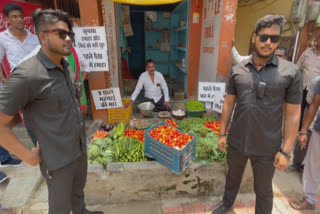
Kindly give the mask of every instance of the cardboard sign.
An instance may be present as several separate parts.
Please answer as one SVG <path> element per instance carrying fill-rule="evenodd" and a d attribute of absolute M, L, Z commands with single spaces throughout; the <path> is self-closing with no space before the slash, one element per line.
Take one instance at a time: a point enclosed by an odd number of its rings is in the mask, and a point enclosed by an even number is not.
<path fill-rule="evenodd" d="M 221 113 L 222 113 L 222 109 L 226 95 L 226 93 L 224 92 L 219 92 L 217 93 L 216 93 L 215 97 L 215 101 L 213 103 L 213 109 L 212 107 L 213 111 L 215 111 Z"/>
<path fill-rule="evenodd" d="M 72 29 L 75 33 L 75 46 L 89 63 L 89 71 L 109 71 L 108 57 L 107 52 L 107 47 L 105 27 L 76 27 Z"/>
<path fill-rule="evenodd" d="M 95 105 L 95 106 L 97 110 L 104 109 L 120 108 L 123 107 L 119 88 L 109 88 L 111 89 L 107 89 L 93 90 L 91 91 Z"/>
<path fill-rule="evenodd" d="M 198 87 L 198 100 L 200 101 L 209 102 L 213 102 L 215 101 L 215 97 L 217 93 L 223 93 L 224 95 L 225 89 L 225 83 L 217 82 L 199 82 Z"/>

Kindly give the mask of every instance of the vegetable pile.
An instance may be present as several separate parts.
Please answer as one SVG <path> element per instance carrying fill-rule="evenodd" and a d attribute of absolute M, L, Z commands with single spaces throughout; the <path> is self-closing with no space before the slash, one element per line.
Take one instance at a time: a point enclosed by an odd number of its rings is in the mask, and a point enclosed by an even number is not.
<path fill-rule="evenodd" d="M 150 123 L 146 120 L 138 120 L 134 123 L 134 127 L 138 129 L 145 129 L 149 127 L 150 127 Z"/>
<path fill-rule="evenodd" d="M 207 121 L 209 122 L 205 122 L 204 125 L 205 127 L 211 130 L 218 136 L 219 136 L 220 126 L 220 121 Z M 227 129 L 226 132 L 227 133 L 228 133 Z"/>
<path fill-rule="evenodd" d="M 191 133 L 195 134 L 197 136 L 196 149 L 196 156 L 195 161 L 200 162 L 212 163 L 213 162 L 226 162 L 226 152 L 223 152 L 218 149 L 218 134 L 220 134 L 213 130 L 217 130 L 220 129 L 220 123 L 215 121 L 212 117 L 205 117 L 199 118 L 195 117 L 191 117 L 184 121 L 178 121 L 179 125 L 179 129 L 184 132 Z M 205 126 L 205 124 L 210 127 L 212 123 L 216 126 L 211 129 Z"/>
<path fill-rule="evenodd" d="M 91 136 L 94 138 L 101 138 L 102 139 L 108 136 L 109 133 L 106 131 L 102 131 L 98 130 Z"/>
<path fill-rule="evenodd" d="M 144 142 L 145 138 L 144 135 L 144 131 L 142 130 L 140 130 L 132 128 L 133 129 L 126 129 L 124 133 L 124 136 L 128 136 L 130 138 L 135 138 L 139 140 L 140 142 Z"/>
<path fill-rule="evenodd" d="M 170 147 L 178 149 L 181 149 L 189 142 L 194 138 L 193 136 L 187 133 L 182 133 L 176 129 L 171 127 L 167 125 L 161 125 L 157 127 L 156 128 L 149 131 L 150 136 L 156 140 Z"/>
<path fill-rule="evenodd" d="M 205 106 L 202 102 L 194 100 L 190 101 L 185 102 L 186 107 L 188 111 L 200 111 L 205 110 Z"/>
<path fill-rule="evenodd" d="M 118 125 L 113 123 L 109 124 L 102 123 L 99 128 L 100 131 L 105 131 L 109 132 L 110 131 L 115 127 Z"/>
<path fill-rule="evenodd" d="M 141 138 L 141 133 L 145 133 L 141 130 L 135 130 L 139 133 L 132 136 L 124 136 L 126 132 L 130 132 L 125 130 L 125 123 L 121 123 L 117 126 L 113 126 L 112 130 L 108 132 L 97 130 L 97 132 L 93 135 L 93 139 L 89 145 L 87 150 L 88 154 L 88 162 L 91 164 L 99 164 L 105 166 L 111 162 L 125 162 L 146 161 L 147 159 L 144 152 L 144 146 L 143 142 L 145 137 Z M 100 133 L 108 133 L 106 137 L 102 138 L 104 136 Z"/>
<path fill-rule="evenodd" d="M 169 127 L 170 126 L 177 129 L 178 127 L 178 125 L 176 121 L 174 120 L 165 119 L 165 121 L 168 125 L 169 123 Z"/>

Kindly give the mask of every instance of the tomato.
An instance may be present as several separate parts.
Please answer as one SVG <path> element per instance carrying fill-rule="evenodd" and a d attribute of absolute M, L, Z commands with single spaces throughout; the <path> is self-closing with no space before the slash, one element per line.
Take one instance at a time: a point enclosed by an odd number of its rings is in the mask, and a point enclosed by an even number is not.
<path fill-rule="evenodd" d="M 144 142 L 144 130 L 140 130 L 136 129 L 132 128 L 134 129 L 126 129 L 124 133 L 124 136 L 128 136 L 130 138 L 135 138 L 142 142 Z"/>
<path fill-rule="evenodd" d="M 170 147 L 177 147 L 181 149 L 182 148 L 189 142 L 193 139 L 193 136 L 186 133 L 182 133 L 180 132 L 176 129 L 171 126 L 165 125 L 161 125 L 156 128 L 150 131 L 149 133 L 151 137 L 160 142 Z"/>
<path fill-rule="evenodd" d="M 220 121 L 215 121 L 217 122 L 211 121 L 207 122 L 206 121 L 203 125 L 207 128 L 212 130 L 217 136 L 219 135 L 220 127 L 221 124 Z M 227 133 L 228 133 L 227 129 L 226 132 Z"/>

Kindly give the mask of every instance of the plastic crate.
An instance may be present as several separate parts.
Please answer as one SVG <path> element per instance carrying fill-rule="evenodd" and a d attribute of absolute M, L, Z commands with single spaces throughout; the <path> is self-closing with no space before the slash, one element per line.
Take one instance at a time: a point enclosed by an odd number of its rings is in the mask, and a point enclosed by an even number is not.
<path fill-rule="evenodd" d="M 186 102 L 184 102 L 184 105 L 187 112 L 188 117 L 201 117 L 206 111 L 206 109 L 197 111 L 189 111 L 187 107 L 186 106 Z"/>
<path fill-rule="evenodd" d="M 145 131 L 145 154 L 149 157 L 156 159 L 158 162 L 167 167 L 176 174 L 180 174 L 193 162 L 195 158 L 196 144 L 196 135 L 190 134 L 195 137 L 187 144 L 183 149 L 179 150 L 170 147 L 156 140 L 150 136 L 149 131 L 161 125 L 168 124 L 164 122 L 161 122 L 150 128 Z M 185 133 L 179 130 L 178 131 Z"/>
<path fill-rule="evenodd" d="M 132 107 L 132 105 L 131 105 L 126 108 L 122 108 L 108 109 L 108 123 L 118 123 L 123 122 L 127 124 L 129 123 L 131 117 L 133 112 Z M 131 99 L 129 98 L 122 98 L 122 102 L 123 106 L 130 102 Z"/>

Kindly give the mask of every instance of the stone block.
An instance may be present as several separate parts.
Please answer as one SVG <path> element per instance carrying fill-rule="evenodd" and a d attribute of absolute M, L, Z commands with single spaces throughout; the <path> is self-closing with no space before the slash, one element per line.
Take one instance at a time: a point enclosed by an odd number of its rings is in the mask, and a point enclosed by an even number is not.
<path fill-rule="evenodd" d="M 180 176 L 173 173 L 167 168 L 155 161 L 149 161 L 147 162 L 125 163 L 110 163 L 105 170 L 102 166 L 92 165 L 89 166 L 87 183 L 85 191 L 88 204 L 98 203 L 105 204 L 103 203 L 125 202 L 135 200 L 153 200 L 179 198 L 187 196 L 219 196 L 223 194 L 227 169 L 226 163 L 219 163 L 207 164 L 193 163 Z"/>

